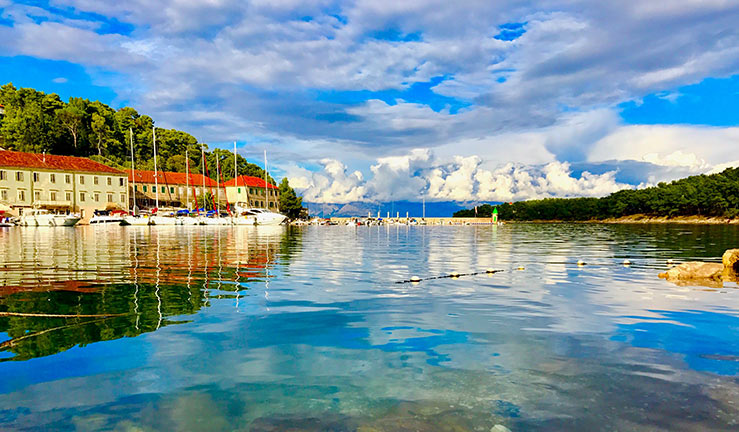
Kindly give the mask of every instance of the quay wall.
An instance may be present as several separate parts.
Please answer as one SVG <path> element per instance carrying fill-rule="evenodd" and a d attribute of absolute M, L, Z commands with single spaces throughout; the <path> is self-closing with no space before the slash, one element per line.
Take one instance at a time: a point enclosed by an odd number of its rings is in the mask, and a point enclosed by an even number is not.
<path fill-rule="evenodd" d="M 491 218 L 476 218 L 472 217 L 468 218 L 460 217 L 427 217 L 425 220 L 427 225 L 466 225 L 470 224 L 475 225 L 491 225 Z M 333 217 L 330 218 L 332 222 L 336 222 L 340 224 L 344 224 L 351 219 L 356 219 L 358 218 L 346 217 Z M 403 223 L 407 220 L 404 216 L 399 218 L 389 218 L 389 220 Z M 420 222 L 423 218 L 410 218 Z M 388 220 L 387 218 L 383 218 L 384 220 Z"/>

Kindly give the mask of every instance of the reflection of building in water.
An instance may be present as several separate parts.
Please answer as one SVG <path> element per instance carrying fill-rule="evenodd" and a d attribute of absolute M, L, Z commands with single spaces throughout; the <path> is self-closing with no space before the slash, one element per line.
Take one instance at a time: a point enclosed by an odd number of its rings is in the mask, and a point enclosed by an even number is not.
<path fill-rule="evenodd" d="M 207 229 L 187 227 L 168 227 L 164 229 L 110 227 L 106 228 L 85 227 L 73 230 L 34 229 L 14 230 L 0 234 L 0 310 L 0 332 L 7 333 L 9 340 L 0 343 L 0 360 L 24 360 L 58 353 L 76 345 L 136 336 L 182 320 L 173 321 L 169 317 L 196 313 L 214 299 L 208 294 L 211 290 L 235 292 L 226 296 L 219 293 L 219 298 L 235 298 L 252 281 L 263 281 L 267 275 L 267 267 L 283 261 L 278 258 L 286 230 L 282 227 L 256 227 Z"/>

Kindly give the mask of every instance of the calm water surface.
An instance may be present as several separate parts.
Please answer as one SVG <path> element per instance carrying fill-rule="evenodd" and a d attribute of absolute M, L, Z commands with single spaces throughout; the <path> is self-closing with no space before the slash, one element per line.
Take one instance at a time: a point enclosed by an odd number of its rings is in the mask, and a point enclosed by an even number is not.
<path fill-rule="evenodd" d="M 725 249 L 739 246 L 739 226 L 632 226 L 516 224 L 497 227 L 80 227 L 71 229 L 17 228 L 0 231 L 0 429 L 51 430 L 486 431 L 499 424 L 514 430 L 737 430 L 739 426 L 739 288 L 729 282 L 723 287 L 677 286 L 656 278 L 668 260 L 718 260 Z M 484 271 L 487 267 L 503 271 L 495 274 L 434 279 L 415 284 L 395 283 L 409 278 Z M 79 317 L 51 317 L 32 314 L 84 315 Z"/>

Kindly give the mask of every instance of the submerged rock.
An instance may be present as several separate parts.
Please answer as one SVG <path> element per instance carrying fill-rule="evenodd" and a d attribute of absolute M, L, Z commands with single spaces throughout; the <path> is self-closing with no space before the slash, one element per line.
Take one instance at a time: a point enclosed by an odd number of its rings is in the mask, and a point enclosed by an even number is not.
<path fill-rule="evenodd" d="M 723 254 L 722 258 L 722 262 L 725 269 L 725 275 L 736 278 L 739 273 L 739 249 L 729 249 Z"/>
<path fill-rule="evenodd" d="M 722 287 L 724 281 L 735 281 L 739 280 L 739 249 L 729 249 L 722 255 L 722 263 L 692 262 L 686 262 L 658 275 L 659 277 L 680 285 L 700 285 L 712 287 Z"/>
<path fill-rule="evenodd" d="M 667 279 L 669 281 L 707 280 L 721 280 L 724 268 L 723 264 L 716 263 L 696 262 L 687 262 L 674 267 L 669 270 L 658 275 L 661 278 Z"/>

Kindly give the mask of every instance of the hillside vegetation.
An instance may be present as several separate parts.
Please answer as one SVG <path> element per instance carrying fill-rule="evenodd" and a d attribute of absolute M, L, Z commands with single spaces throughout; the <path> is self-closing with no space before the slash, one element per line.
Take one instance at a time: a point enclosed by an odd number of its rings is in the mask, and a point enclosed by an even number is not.
<path fill-rule="evenodd" d="M 5 115 L 0 117 L 0 147 L 16 151 L 87 157 L 117 168 L 131 168 L 131 135 L 132 131 L 136 169 L 153 170 L 154 166 L 152 140 L 154 121 L 150 116 L 138 113 L 134 108 L 126 107 L 116 110 L 101 102 L 73 97 L 66 103 L 56 94 L 48 94 L 29 88 L 17 88 L 10 83 L 0 87 L 0 104 L 4 105 Z M 185 172 L 187 151 L 190 171 L 197 174 L 203 172 L 201 146 L 196 138 L 185 132 L 174 129 L 156 128 L 158 169 L 162 171 Z M 227 150 L 219 149 L 208 150 L 206 146 L 207 175 L 216 181 L 216 160 L 218 159 L 224 181 L 230 180 L 234 174 L 233 153 Z M 264 172 L 262 168 L 238 156 L 239 175 L 248 175 L 263 178 Z M 276 184 L 270 176 L 269 183 Z"/>
<path fill-rule="evenodd" d="M 498 207 L 499 219 L 506 220 L 529 221 L 534 220 L 552 220 L 575 221 L 599 220 L 636 215 L 643 215 L 659 217 L 693 216 L 739 218 L 739 168 L 730 168 L 718 174 L 693 176 L 667 183 L 660 183 L 656 186 L 637 190 L 622 190 L 601 198 L 553 198 L 507 203 L 495 206 L 487 204 L 477 207 L 477 217 L 490 217 L 494 208 Z M 454 213 L 454 217 L 475 217 L 475 209 L 466 209 Z"/>

